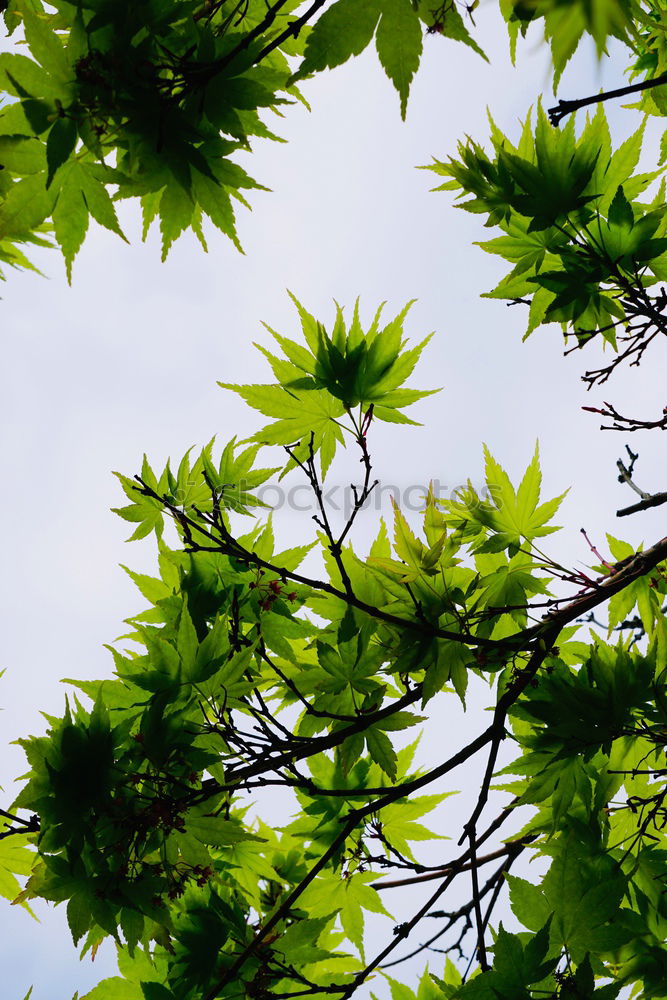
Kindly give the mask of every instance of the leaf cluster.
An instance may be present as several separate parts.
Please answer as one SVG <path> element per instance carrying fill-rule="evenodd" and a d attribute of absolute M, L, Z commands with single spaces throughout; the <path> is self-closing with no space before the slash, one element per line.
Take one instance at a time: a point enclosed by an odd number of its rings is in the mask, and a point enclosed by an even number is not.
<path fill-rule="evenodd" d="M 556 322 L 580 347 L 598 336 L 622 357 L 638 361 L 649 341 L 663 329 L 661 293 L 652 296 L 648 289 L 664 278 L 667 247 L 663 181 L 652 199 L 644 201 L 646 189 L 665 170 L 638 171 L 645 124 L 613 152 L 604 111 L 601 106 L 577 136 L 573 117 L 562 130 L 553 129 L 540 106 L 534 130 L 529 116 L 516 147 L 491 121 L 493 158 L 472 140 L 459 146 L 458 156 L 446 162 L 437 161 L 429 168 L 447 179 L 437 190 L 458 190 L 462 209 L 486 216 L 485 226 L 498 226 L 504 234 L 479 245 L 487 252 L 497 255 L 512 265 L 511 270 L 487 296 L 529 305 L 526 337 L 541 325 Z M 604 381 L 609 369 L 594 374 Z"/>
<path fill-rule="evenodd" d="M 160 224 L 163 260 L 177 237 L 190 228 L 206 250 L 205 222 L 213 224 L 240 248 L 235 219 L 236 205 L 248 205 L 247 191 L 264 188 L 241 167 L 233 155 L 258 139 L 279 140 L 266 115 L 281 115 L 283 106 L 303 99 L 296 82 L 361 52 L 375 39 L 381 64 L 398 92 L 404 118 L 410 85 L 421 59 L 424 30 L 431 24 L 428 5 L 401 0 L 320 0 L 309 5 L 300 0 L 147 0 L 129 5 L 107 0 L 60 1 L 47 5 L 31 0 L 10 0 L 3 15 L 10 31 L 25 34 L 25 49 L 0 53 L 0 92 L 5 99 L 0 114 L 0 260 L 17 267 L 31 267 L 22 245 L 48 246 L 51 231 L 64 256 L 69 281 L 74 260 L 86 236 L 90 219 L 124 239 L 114 202 L 135 199 L 142 207 L 144 239 L 155 220 Z M 475 46 L 454 7 L 441 33 Z"/>

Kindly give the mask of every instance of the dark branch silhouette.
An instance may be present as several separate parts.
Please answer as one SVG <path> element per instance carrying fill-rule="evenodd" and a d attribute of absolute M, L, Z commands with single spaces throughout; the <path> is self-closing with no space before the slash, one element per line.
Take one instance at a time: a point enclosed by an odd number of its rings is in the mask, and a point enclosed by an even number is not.
<path fill-rule="evenodd" d="M 631 95 L 667 83 L 667 72 L 652 79 L 583 98 L 570 100 L 559 100 L 558 105 L 548 109 L 549 122 L 557 128 L 564 117 L 584 107 L 603 102 Z"/>

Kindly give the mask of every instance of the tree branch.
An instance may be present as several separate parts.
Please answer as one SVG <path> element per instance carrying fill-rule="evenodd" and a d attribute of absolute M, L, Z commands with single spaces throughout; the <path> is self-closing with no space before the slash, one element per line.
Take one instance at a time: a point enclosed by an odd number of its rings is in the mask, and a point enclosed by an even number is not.
<path fill-rule="evenodd" d="M 554 127 L 558 127 L 562 119 L 568 115 L 584 107 L 609 100 L 623 97 L 667 83 L 667 72 L 652 79 L 583 98 L 571 100 L 559 100 L 558 105 L 548 109 L 549 121 Z"/>
<path fill-rule="evenodd" d="M 162 497 L 146 484 L 139 475 L 134 477 L 143 487 L 139 492 L 158 501 L 184 531 L 186 544 L 194 551 L 212 551 L 227 555 L 249 565 L 272 572 L 278 577 L 310 588 L 337 598 L 348 605 L 364 612 L 375 619 L 398 627 L 429 634 L 436 638 L 441 638 L 490 649 L 507 649 L 517 650 L 522 647 L 516 642 L 517 636 L 499 641 L 440 628 L 436 625 L 422 620 L 406 619 L 382 610 L 338 589 L 328 582 L 308 577 L 272 563 L 260 557 L 255 552 L 245 549 L 225 528 L 219 539 L 208 529 L 186 514 L 166 498 Z M 200 545 L 193 540 L 192 531 L 196 531 L 212 542 L 213 546 Z M 197 514 L 206 521 L 206 515 L 198 509 Z M 220 530 L 219 525 L 215 525 L 209 520 L 211 526 Z"/>
<path fill-rule="evenodd" d="M 621 509 L 617 510 L 616 516 L 621 517 L 626 516 L 667 503 L 667 492 L 661 492 L 649 496 L 637 503 Z"/>
<path fill-rule="evenodd" d="M 290 37 L 296 38 L 302 29 L 312 17 L 328 0 L 314 0 L 310 7 L 299 17 L 290 22 L 286 29 L 263 48 L 254 60 L 255 64 L 259 63 L 271 52 L 277 48 Z"/>
<path fill-rule="evenodd" d="M 596 413 L 614 421 L 612 425 L 601 425 L 599 430 L 610 430 L 634 432 L 639 430 L 660 429 L 667 430 L 667 406 L 663 408 L 663 415 L 655 420 L 645 420 L 622 416 L 611 403 L 604 401 L 603 405 L 605 409 L 587 406 L 581 408 L 586 411 Z"/>

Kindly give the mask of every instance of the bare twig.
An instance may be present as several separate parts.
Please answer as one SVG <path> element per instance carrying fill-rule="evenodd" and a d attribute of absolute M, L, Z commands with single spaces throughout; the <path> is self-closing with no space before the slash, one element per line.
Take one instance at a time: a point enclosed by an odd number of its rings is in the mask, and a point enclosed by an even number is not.
<path fill-rule="evenodd" d="M 626 516 L 667 503 L 667 492 L 661 492 L 649 496 L 637 503 L 621 509 L 617 510 L 616 516 L 621 517 Z"/>
<path fill-rule="evenodd" d="M 568 115 L 584 107 L 609 100 L 623 97 L 667 83 L 667 72 L 652 79 L 583 98 L 571 100 L 559 100 L 558 105 L 548 109 L 549 122 L 557 128 L 562 119 Z"/>
<path fill-rule="evenodd" d="M 628 466 L 620 459 L 616 462 L 619 472 L 618 481 L 627 484 L 640 498 L 639 502 L 617 510 L 617 517 L 625 516 L 661 505 L 667 501 L 667 492 L 661 492 L 654 494 L 650 494 L 637 486 L 633 479 L 634 466 L 639 456 L 626 445 L 626 450 L 630 458 L 630 462 Z"/>
<path fill-rule="evenodd" d="M 586 411 L 596 413 L 613 421 L 612 425 L 601 425 L 600 430 L 628 431 L 633 432 L 640 430 L 659 429 L 667 429 L 667 405 L 663 410 L 663 415 L 654 421 L 622 416 L 611 403 L 603 401 L 604 409 L 595 407 L 583 406 L 582 409 Z"/>

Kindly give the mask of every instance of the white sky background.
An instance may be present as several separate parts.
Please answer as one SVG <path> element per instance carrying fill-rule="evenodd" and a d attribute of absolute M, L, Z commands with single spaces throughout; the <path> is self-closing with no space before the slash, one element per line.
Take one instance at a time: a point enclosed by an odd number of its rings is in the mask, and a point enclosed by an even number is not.
<path fill-rule="evenodd" d="M 413 341 L 437 330 L 410 384 L 446 389 L 411 408 L 423 429 L 374 423 L 370 439 L 377 477 L 403 487 L 436 478 L 452 488 L 469 478 L 481 484 L 483 440 L 516 482 L 540 438 L 546 497 L 572 486 L 559 521 L 567 527 L 545 543 L 561 562 L 593 562 L 578 529 L 603 546 L 605 531 L 647 545 L 664 534 L 660 511 L 618 521 L 613 514 L 635 496 L 616 482 L 615 462 L 626 442 L 642 452 L 636 478 L 649 492 L 665 489 L 659 437 L 598 433 L 599 419 L 579 409 L 610 398 L 621 412 L 656 418 L 665 404 L 662 345 L 654 347 L 642 369 L 617 376 L 605 388 L 587 394 L 578 376 L 599 357 L 591 348 L 564 361 L 557 327 L 540 330 L 523 346 L 524 312 L 478 296 L 495 285 L 506 265 L 470 244 L 493 236 L 475 217 L 454 209 L 450 193 L 429 194 L 437 178 L 414 167 L 451 154 L 464 133 L 487 139 L 486 104 L 501 128 L 516 136 L 519 121 L 549 79 L 549 55 L 532 41 L 522 44 L 516 72 L 508 64 L 506 34 L 494 3 L 477 10 L 477 37 L 493 61 L 489 67 L 469 49 L 436 36 L 426 38 L 424 62 L 414 84 L 406 124 L 400 121 L 398 100 L 372 53 L 303 86 L 313 111 L 290 107 L 276 129 L 289 143 L 257 143 L 254 155 L 241 157 L 249 172 L 274 193 L 251 192 L 252 214 L 240 208 L 238 221 L 245 257 L 216 232 L 208 232 L 209 255 L 186 235 L 161 265 L 157 235 L 142 246 L 135 211 L 124 208 L 123 219 L 132 247 L 93 226 L 75 266 L 71 289 L 56 251 L 38 258 L 47 277 L 9 273 L 3 290 L 2 459 L 4 486 L 0 497 L 4 563 L 1 586 L 4 617 L 0 658 L 3 744 L 45 727 L 39 711 L 61 714 L 64 695 L 60 677 L 108 677 L 112 661 L 102 645 L 123 632 L 122 620 L 143 607 L 143 600 L 117 564 L 154 573 L 153 543 L 124 546 L 131 527 L 108 511 L 124 502 L 111 471 L 138 472 L 144 450 L 156 466 L 217 435 L 220 442 L 253 433 L 261 418 L 215 382 L 268 382 L 269 369 L 251 342 L 270 343 L 260 321 L 289 336 L 297 335 L 299 322 L 284 289 L 290 288 L 310 311 L 329 324 L 333 297 L 350 310 L 358 294 L 366 321 L 385 298 L 388 317 L 416 297 L 405 328 Z M 5 997 L 20 1000 L 32 982 L 34 1000 L 68 1000 L 76 988 L 82 994 L 113 968 L 112 948 L 103 949 L 93 967 L 78 962 L 61 908 L 40 908 L 41 927 L 22 911 L 5 909 L 0 952 Z M 623 58 L 600 75 L 592 51 L 586 50 L 567 73 L 559 96 L 574 97 L 622 84 Z M 302 540 L 311 529 L 305 514 L 279 512 L 282 548 Z M 7 805 L 25 761 L 17 747 L 5 748 L 0 769 Z M 368 512 L 356 531 L 356 542 L 364 549 L 377 530 L 377 515 Z M 637 125 L 636 113 L 608 109 L 620 136 Z M 339 476 L 347 483 L 358 467 L 354 458 Z M 427 750 L 436 759 L 450 747 L 435 742 Z"/>

